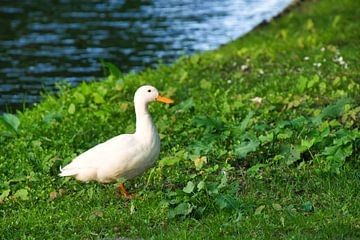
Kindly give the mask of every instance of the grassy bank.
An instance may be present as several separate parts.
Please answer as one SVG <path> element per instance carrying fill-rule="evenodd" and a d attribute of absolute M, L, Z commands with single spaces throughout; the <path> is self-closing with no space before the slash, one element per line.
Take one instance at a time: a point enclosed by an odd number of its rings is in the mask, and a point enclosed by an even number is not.
<path fill-rule="evenodd" d="M 80 85 L 75 90 L 62 85 L 60 96 L 47 96 L 45 100 L 33 108 L 15 116 L 4 115 L 0 129 L 0 236 L 5 239 L 96 239 L 100 238 L 209 239 L 226 238 L 263 239 L 360 239 L 359 155 L 360 71 L 360 30 L 358 22 L 360 18 L 360 1 L 305 1 L 271 23 L 259 27 L 246 36 L 215 51 L 180 59 L 171 66 L 162 66 L 139 73 L 123 75 L 112 64 L 105 64 L 110 74 L 104 81 Z M 101 185 L 96 183 L 86 184 L 58 177 L 59 167 L 68 163 L 81 152 L 120 133 L 133 132 L 135 125 L 132 98 L 137 87 L 146 83 L 154 85 L 165 95 L 174 99 L 177 103 L 172 107 L 151 103 L 150 110 L 161 135 L 162 147 L 160 159 L 155 167 L 143 176 L 126 183 L 130 191 L 141 194 L 139 199 L 127 200 L 118 197 L 116 184 Z"/>

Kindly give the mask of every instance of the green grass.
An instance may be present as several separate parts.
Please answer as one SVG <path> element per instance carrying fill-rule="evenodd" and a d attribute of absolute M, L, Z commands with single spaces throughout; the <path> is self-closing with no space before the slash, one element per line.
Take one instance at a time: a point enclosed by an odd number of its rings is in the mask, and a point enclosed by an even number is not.
<path fill-rule="evenodd" d="M 260 26 L 246 36 L 222 47 L 218 50 L 180 59 L 171 66 L 162 66 L 142 72 L 123 75 L 112 64 L 105 64 L 110 75 L 100 82 L 84 83 L 73 89 L 64 85 L 59 96 L 46 96 L 43 102 L 18 114 L 2 116 L 0 127 L 0 236 L 4 239 L 107 239 L 124 237 L 150 239 L 289 239 L 360 239 L 360 162 L 359 158 L 360 72 L 360 30 L 358 22 L 360 18 L 360 1 L 319 0 L 303 2 L 267 25 Z M 133 132 L 135 124 L 132 100 L 136 88 L 144 84 L 151 84 L 177 102 L 171 107 L 156 103 L 151 104 L 150 110 L 161 135 L 162 147 L 160 158 L 156 166 L 144 175 L 126 183 L 130 191 L 141 195 L 139 199 L 127 200 L 119 197 L 116 184 L 81 183 L 71 179 L 58 177 L 59 167 L 68 163 L 79 153 L 118 134 Z M 263 103 L 257 104 L 250 100 L 260 96 Z"/>

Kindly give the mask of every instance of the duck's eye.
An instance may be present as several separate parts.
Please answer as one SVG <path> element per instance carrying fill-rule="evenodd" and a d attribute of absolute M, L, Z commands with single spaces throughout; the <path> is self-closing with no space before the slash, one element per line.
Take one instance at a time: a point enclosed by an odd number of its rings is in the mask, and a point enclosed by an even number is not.
<path fill-rule="evenodd" d="M 151 92 L 150 88 L 148 91 L 149 92 Z"/>

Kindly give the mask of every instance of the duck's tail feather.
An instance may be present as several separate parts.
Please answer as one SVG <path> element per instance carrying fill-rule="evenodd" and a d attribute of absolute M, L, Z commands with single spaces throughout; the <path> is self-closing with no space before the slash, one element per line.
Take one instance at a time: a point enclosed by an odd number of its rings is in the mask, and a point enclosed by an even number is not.
<path fill-rule="evenodd" d="M 78 174 L 78 170 L 74 169 L 67 169 L 61 168 L 61 165 L 60 167 L 60 171 L 59 176 L 64 176 L 62 177 L 69 176 L 73 176 Z"/>

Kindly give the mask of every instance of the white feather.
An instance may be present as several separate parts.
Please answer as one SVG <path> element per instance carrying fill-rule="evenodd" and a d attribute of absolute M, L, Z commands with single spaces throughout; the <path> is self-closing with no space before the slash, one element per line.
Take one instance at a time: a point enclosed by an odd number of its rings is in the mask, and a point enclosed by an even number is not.
<path fill-rule="evenodd" d="M 160 150 L 160 139 L 147 108 L 148 103 L 156 100 L 159 96 L 158 91 L 153 86 L 143 86 L 136 91 L 134 99 L 136 115 L 136 132 L 133 134 L 125 134 L 114 137 L 107 141 L 97 145 L 76 157 L 71 163 L 60 169 L 61 173 L 58 176 L 72 176 L 81 181 L 86 181 L 95 180 L 101 182 L 109 182 L 122 177 L 130 179 L 141 174 L 154 165 L 155 160 L 158 158 Z"/>

